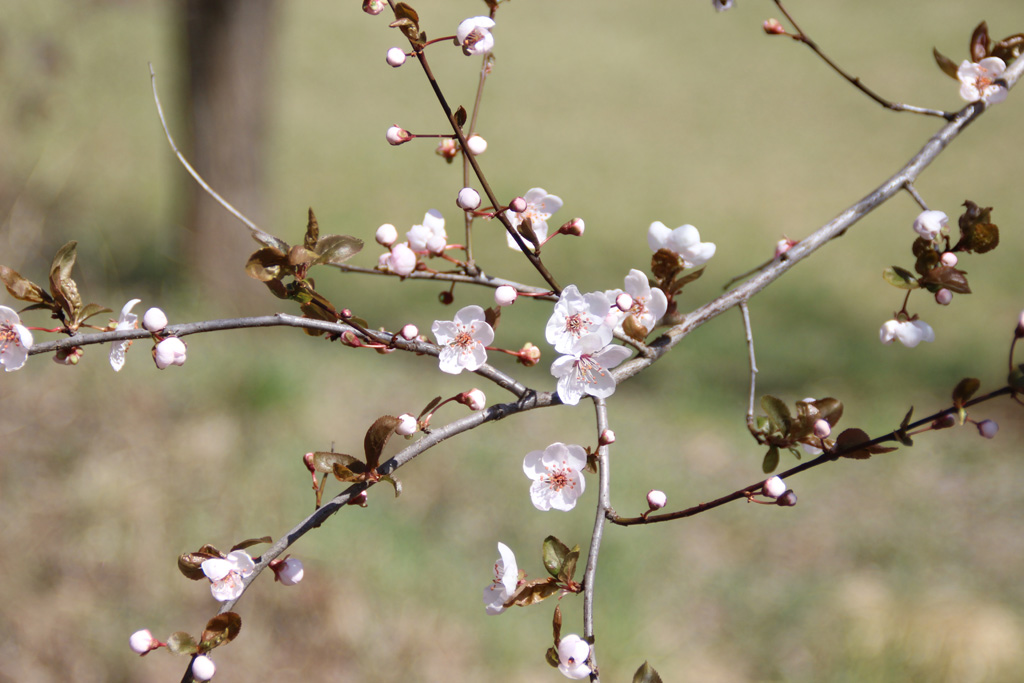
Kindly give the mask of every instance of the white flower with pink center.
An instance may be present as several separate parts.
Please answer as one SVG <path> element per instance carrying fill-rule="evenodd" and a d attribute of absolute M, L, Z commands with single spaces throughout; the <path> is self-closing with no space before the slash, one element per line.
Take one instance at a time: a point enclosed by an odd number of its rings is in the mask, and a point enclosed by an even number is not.
<path fill-rule="evenodd" d="M 497 543 L 499 558 L 494 565 L 494 580 L 483 590 L 483 600 L 485 604 L 485 610 L 488 615 L 496 615 L 502 613 L 505 609 L 504 604 L 514 593 L 517 587 L 519 572 L 514 554 L 504 543 Z"/>
<path fill-rule="evenodd" d="M 960 96 L 968 102 L 983 100 L 991 104 L 1003 101 L 1007 95 L 1007 88 L 994 82 L 1003 75 L 1006 68 L 1005 62 L 997 57 L 988 57 L 975 64 L 965 59 L 958 68 L 957 76 L 961 83 Z"/>
<path fill-rule="evenodd" d="M 234 600 L 241 596 L 244 589 L 244 578 L 249 576 L 255 568 L 255 564 L 250 556 L 242 550 L 236 550 L 229 553 L 226 558 L 213 558 L 205 560 L 201 565 L 201 569 L 211 582 L 211 592 L 214 598 L 222 602 Z"/>
<path fill-rule="evenodd" d="M 29 350 L 33 343 L 33 338 L 31 333 L 21 322 L 17 312 L 7 306 L 0 306 L 0 365 L 4 366 L 5 371 L 12 371 L 20 369 L 27 360 Z"/>
<path fill-rule="evenodd" d="M 461 46 L 463 52 L 466 56 L 481 55 L 491 52 L 495 43 L 494 38 L 489 29 L 495 26 L 494 20 L 486 16 L 477 16 L 466 19 L 459 24 L 456 33 L 456 43 Z"/>
<path fill-rule="evenodd" d="M 518 229 L 524 219 L 529 218 L 534 232 L 542 244 L 546 238 L 548 233 L 547 220 L 559 209 L 563 206 L 563 201 L 557 196 L 549 194 L 542 188 L 532 188 L 522 197 L 526 202 L 526 209 L 521 212 L 506 211 L 506 215 L 514 228 Z M 518 245 L 512 237 L 506 234 L 508 246 L 516 251 L 520 250 Z"/>
<path fill-rule="evenodd" d="M 582 679 L 590 676 L 591 670 L 587 663 L 590 656 L 591 648 L 590 644 L 575 634 L 570 634 L 561 639 L 557 649 L 559 658 L 559 670 L 562 674 L 571 679 Z"/>
<path fill-rule="evenodd" d="M 612 307 L 610 300 L 604 293 L 594 292 L 583 295 L 575 285 L 569 285 L 563 291 L 546 326 L 546 340 L 560 353 L 570 353 L 584 336 L 595 334 L 601 339 L 601 347 L 612 340 L 612 327 L 605 322 Z"/>
<path fill-rule="evenodd" d="M 419 252 L 428 251 L 428 244 L 432 239 L 439 238 L 446 243 L 445 221 L 439 210 L 431 209 L 426 213 L 422 224 L 413 226 L 407 233 L 408 246 L 414 251 Z"/>
<path fill-rule="evenodd" d="M 623 322 L 628 315 L 633 315 L 639 324 L 649 332 L 653 330 L 658 321 L 667 313 L 667 297 L 661 289 L 651 287 L 648 278 L 642 271 L 632 268 L 624 281 L 625 292 L 632 300 L 629 306 L 624 310 L 620 307 L 615 308 L 610 312 L 609 324 L 613 324 L 617 330 L 621 331 Z M 605 293 L 610 300 L 617 301 L 623 290 L 611 290 Z"/>
<path fill-rule="evenodd" d="M 617 366 L 632 354 L 627 347 L 615 345 L 605 345 L 597 335 L 588 335 L 568 354 L 560 357 L 552 363 L 551 372 L 557 379 L 557 393 L 563 404 L 576 405 L 585 394 L 600 398 L 605 398 L 615 393 L 616 383 L 609 370 Z"/>
<path fill-rule="evenodd" d="M 494 329 L 486 322 L 484 310 L 480 306 L 472 305 L 463 308 L 456 313 L 453 321 L 435 321 L 431 329 L 440 347 L 439 364 L 441 371 L 452 374 L 459 374 L 464 370 L 475 371 L 486 362 L 487 356 L 486 346 L 494 341 Z"/>
<path fill-rule="evenodd" d="M 573 509 L 579 496 L 584 493 L 585 483 L 582 473 L 587 461 L 586 452 L 582 446 L 557 442 L 550 445 L 543 451 L 532 451 L 525 456 L 523 464 L 524 474 L 533 481 L 530 490 L 531 500 L 536 508 L 543 511 L 553 509 L 565 511 Z"/>

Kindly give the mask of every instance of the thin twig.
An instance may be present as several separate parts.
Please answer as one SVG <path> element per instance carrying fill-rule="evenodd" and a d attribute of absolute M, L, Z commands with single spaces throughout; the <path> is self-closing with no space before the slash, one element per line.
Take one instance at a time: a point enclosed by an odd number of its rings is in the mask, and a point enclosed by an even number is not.
<path fill-rule="evenodd" d="M 594 398 L 596 417 L 596 425 L 599 445 L 597 453 L 598 471 L 598 498 L 594 524 L 584 577 L 583 617 L 585 637 L 593 643 L 595 638 L 594 619 L 594 594 L 598 557 L 603 537 L 605 521 L 611 508 L 610 501 L 610 480 L 609 447 L 600 437 L 609 427 L 607 406 L 604 398 Z M 591 681 L 598 681 L 595 648 L 591 649 Z"/>
<path fill-rule="evenodd" d="M 748 307 L 746 302 L 741 302 L 739 306 L 742 316 L 748 349 L 750 373 L 750 385 L 748 411 L 747 410 L 746 421 L 749 430 L 756 436 L 757 432 L 754 416 L 754 407 L 756 387 L 756 377 L 758 373 L 755 356 L 754 345 Z"/>

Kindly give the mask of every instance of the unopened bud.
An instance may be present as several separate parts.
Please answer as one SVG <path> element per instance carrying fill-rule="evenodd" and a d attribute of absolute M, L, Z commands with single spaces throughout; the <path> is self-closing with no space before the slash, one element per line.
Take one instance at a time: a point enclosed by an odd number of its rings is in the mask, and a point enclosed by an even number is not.
<path fill-rule="evenodd" d="M 991 420 L 985 420 L 977 424 L 977 427 L 981 436 L 987 439 L 991 439 L 995 437 L 998 431 L 999 427 L 997 423 Z"/>
<path fill-rule="evenodd" d="M 527 367 L 531 367 L 537 364 L 541 357 L 541 351 L 537 346 L 527 341 L 517 354 L 517 361 Z"/>
<path fill-rule="evenodd" d="M 487 148 L 487 143 L 485 139 L 478 135 L 472 135 L 467 140 L 467 146 L 470 152 L 475 156 L 477 156 L 485 152 Z"/>
<path fill-rule="evenodd" d="M 459 152 L 459 147 L 457 141 L 451 138 L 445 138 L 440 141 L 436 150 L 436 153 L 441 156 L 450 163 Z"/>
<path fill-rule="evenodd" d="M 610 445 L 616 441 L 615 433 L 610 429 L 606 429 L 601 432 L 599 439 L 599 446 L 606 446 Z"/>
<path fill-rule="evenodd" d="M 1024 312 L 1022 312 L 1018 320 L 1017 325 L 1015 331 L 1015 338 L 1024 338 Z"/>
<path fill-rule="evenodd" d="M 137 654 L 144 655 L 151 651 L 157 647 L 157 642 L 148 629 L 144 629 L 136 632 L 130 636 L 129 643 L 131 650 Z"/>
<path fill-rule="evenodd" d="M 951 252 L 944 252 L 941 257 L 940 260 L 943 265 L 951 267 L 955 267 L 958 262 L 958 258 L 955 253 Z"/>
<path fill-rule="evenodd" d="M 931 428 L 935 430 L 950 428 L 956 425 L 956 417 L 952 414 L 946 414 L 933 421 Z"/>
<path fill-rule="evenodd" d="M 316 473 L 314 462 L 314 457 L 315 457 L 313 452 L 307 452 L 303 457 L 303 462 L 307 469 L 312 473 Z"/>
<path fill-rule="evenodd" d="M 943 288 L 936 292 L 935 297 L 936 302 L 940 305 L 948 305 L 952 301 L 953 295 L 951 291 L 947 289 Z"/>
<path fill-rule="evenodd" d="M 650 490 L 647 495 L 647 500 L 650 510 L 656 510 L 664 507 L 667 503 L 667 497 L 665 493 L 659 490 Z"/>
<path fill-rule="evenodd" d="M 475 388 L 467 392 L 464 392 L 456 397 L 456 402 L 467 406 L 473 411 L 478 411 L 483 410 L 486 406 L 486 397 L 483 391 Z"/>
<path fill-rule="evenodd" d="M 435 255 L 439 255 L 443 253 L 448 245 L 445 237 L 441 235 L 432 235 L 427 241 L 425 246 L 429 253 Z"/>
<path fill-rule="evenodd" d="M 159 308 L 154 307 L 147 310 L 144 315 L 142 323 L 144 328 L 151 333 L 155 333 L 161 331 L 167 326 L 168 322 L 166 314 Z"/>
<path fill-rule="evenodd" d="M 300 582 L 304 575 L 304 569 L 301 561 L 296 558 L 287 557 L 282 560 L 277 558 L 269 563 L 269 568 L 274 571 L 275 577 L 275 581 L 279 581 L 283 586 L 291 586 Z"/>
<path fill-rule="evenodd" d="M 387 4 L 385 0 L 363 0 L 362 8 L 365 13 L 372 15 L 378 15 L 383 12 Z"/>
<path fill-rule="evenodd" d="M 385 247 L 390 247 L 397 240 L 398 236 L 397 228 L 392 224 L 382 224 L 376 231 L 375 236 L 377 243 Z"/>
<path fill-rule="evenodd" d="M 418 428 L 417 419 L 412 415 L 407 413 L 398 416 L 399 423 L 395 428 L 395 433 L 402 436 L 407 436 L 415 433 Z"/>
<path fill-rule="evenodd" d="M 404 340 L 410 341 L 415 340 L 419 334 L 418 327 L 410 323 L 405 325 L 401 328 L 400 335 Z"/>
<path fill-rule="evenodd" d="M 913 229 L 920 237 L 933 242 L 946 228 L 948 224 L 948 217 L 944 212 L 936 210 L 925 210 L 918 215 L 913 224 Z"/>
<path fill-rule="evenodd" d="M 53 357 L 53 361 L 59 364 L 72 366 L 77 364 L 84 354 L 84 348 L 77 346 L 71 347 L 72 348 L 58 350 Z"/>
<path fill-rule="evenodd" d="M 159 342 L 154 349 L 153 355 L 156 366 L 161 370 L 173 365 L 182 366 L 186 360 L 186 344 L 177 337 L 168 337 Z"/>
<path fill-rule="evenodd" d="M 627 312 L 631 310 L 634 302 L 632 296 L 625 292 L 618 294 L 615 300 L 615 305 L 621 312 Z"/>
<path fill-rule="evenodd" d="M 205 655 L 199 655 L 193 659 L 191 668 L 192 676 L 196 681 L 204 682 L 211 680 L 214 676 L 216 671 L 216 667 L 212 659 Z"/>
<path fill-rule="evenodd" d="M 814 435 L 820 439 L 825 439 L 831 434 L 831 426 L 827 420 L 819 419 L 814 423 L 813 430 Z"/>
<path fill-rule="evenodd" d="M 778 258 L 789 250 L 799 242 L 788 238 L 784 238 L 777 242 L 774 254 L 774 258 Z"/>
<path fill-rule="evenodd" d="M 774 35 L 785 34 L 785 29 L 778 20 L 774 18 L 770 18 L 763 23 L 763 30 L 770 35 Z"/>
<path fill-rule="evenodd" d="M 762 493 L 767 497 L 775 499 L 779 498 L 787 489 L 785 484 L 781 478 L 777 476 L 773 476 L 764 482 L 762 486 Z"/>
<path fill-rule="evenodd" d="M 528 203 L 522 196 L 514 198 L 509 205 L 509 210 L 515 213 L 521 213 L 528 208 Z"/>
<path fill-rule="evenodd" d="M 398 47 L 392 47 L 387 51 L 386 58 L 386 62 L 391 66 L 396 68 L 405 63 L 407 57 L 404 51 Z"/>
<path fill-rule="evenodd" d="M 474 189 L 469 187 L 464 187 L 458 194 L 456 203 L 459 208 L 468 211 L 472 211 L 480 207 L 481 202 L 481 198 L 478 192 Z"/>
<path fill-rule="evenodd" d="M 439 302 L 444 305 L 448 305 L 452 304 L 454 300 L 454 296 L 451 292 L 446 290 L 439 293 L 438 298 Z"/>
<path fill-rule="evenodd" d="M 558 232 L 564 234 L 578 237 L 583 235 L 585 228 L 585 224 L 582 218 L 574 218 L 561 226 Z"/>
<path fill-rule="evenodd" d="M 788 507 L 795 506 L 797 502 L 797 497 L 794 491 L 790 490 L 787 490 L 778 497 L 776 504 L 780 506 L 784 506 Z"/>
<path fill-rule="evenodd" d="M 386 137 L 389 144 L 396 146 L 412 140 L 414 136 L 404 129 L 396 125 L 391 127 L 387 130 Z"/>
<path fill-rule="evenodd" d="M 495 291 L 495 301 L 496 305 L 503 307 L 511 305 L 515 302 L 518 296 L 517 290 L 513 287 L 509 285 L 501 285 Z"/>
<path fill-rule="evenodd" d="M 367 491 L 363 490 L 351 498 L 347 503 L 349 505 L 357 506 L 365 508 L 368 507 L 368 498 Z"/>

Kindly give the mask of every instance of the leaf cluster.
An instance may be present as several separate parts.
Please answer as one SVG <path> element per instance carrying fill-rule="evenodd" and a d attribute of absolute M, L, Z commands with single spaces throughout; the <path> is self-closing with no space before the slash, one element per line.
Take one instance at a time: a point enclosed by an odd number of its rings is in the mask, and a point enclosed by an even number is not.
<path fill-rule="evenodd" d="M 389 475 L 378 473 L 378 468 L 383 450 L 400 422 L 395 416 L 386 415 L 377 419 L 367 431 L 364 440 L 365 462 L 349 454 L 330 452 L 314 452 L 312 465 L 315 471 L 325 474 L 333 474 L 339 481 L 351 483 L 387 481 L 394 486 L 396 498 L 401 492 L 401 483 Z"/>
<path fill-rule="evenodd" d="M 988 57 L 997 57 L 1001 59 L 1008 65 L 1018 58 L 1024 50 L 1024 33 L 1016 33 L 994 43 L 990 37 L 988 31 L 987 23 L 983 21 L 973 30 L 969 45 L 969 52 L 970 60 L 976 63 Z M 933 55 L 940 69 L 951 78 L 958 80 L 958 71 L 959 65 L 953 60 L 933 48 Z"/>

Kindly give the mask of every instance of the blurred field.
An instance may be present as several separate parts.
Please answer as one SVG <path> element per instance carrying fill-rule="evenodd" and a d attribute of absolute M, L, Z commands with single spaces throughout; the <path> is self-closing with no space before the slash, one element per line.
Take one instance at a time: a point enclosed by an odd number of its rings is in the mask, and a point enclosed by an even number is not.
<path fill-rule="evenodd" d="M 206 586 L 180 577 L 174 562 L 181 551 L 250 537 L 281 535 L 313 507 L 302 454 L 310 449 L 357 452 L 367 425 L 380 414 L 417 411 L 436 394 L 450 394 L 473 387 L 471 376 L 440 376 L 428 359 L 361 354 L 278 328 L 189 338 L 188 364 L 157 374 L 147 344 L 135 344 L 124 371 L 114 376 L 102 348 L 90 347 L 78 368 L 67 369 L 35 356 L 22 371 L 3 375 L 0 419 L 0 681 L 179 681 L 185 660 L 157 652 L 140 661 L 127 648 L 128 634 L 144 626 L 161 638 L 178 629 L 197 633 L 216 609 Z M 490 144 L 481 162 L 502 197 L 540 185 L 566 200 L 556 219 L 585 218 L 586 237 L 551 242 L 544 258 L 563 283 L 576 282 L 583 291 L 617 286 L 630 267 L 646 268 L 651 220 L 695 224 L 719 251 L 702 280 L 690 287 L 683 305 L 698 306 L 720 290 L 721 283 L 769 257 L 776 239 L 802 237 L 863 196 L 909 158 L 938 127 L 936 120 L 884 112 L 786 38 L 767 38 L 759 26 L 775 6 L 740 0 L 739 8 L 717 15 L 702 1 L 659 4 L 606 1 L 510 2 L 498 14 L 497 67 L 487 90 L 479 128 Z M 1009 401 L 985 405 L 977 417 L 992 417 L 1002 426 L 995 441 L 984 442 L 970 428 L 917 437 L 917 446 L 868 461 L 830 465 L 795 479 L 796 509 L 737 504 L 674 525 L 608 530 L 598 579 L 599 660 L 605 681 L 623 681 L 647 658 L 668 681 L 1019 681 L 1024 655 L 1024 498 L 1020 493 L 1022 416 Z M 217 652 L 218 681 L 534 681 L 556 679 L 543 660 L 553 604 L 486 617 L 480 603 L 500 539 L 514 549 L 531 578 L 541 577 L 540 540 L 553 533 L 569 543 L 587 544 L 597 479 L 572 514 L 536 513 L 520 465 L 524 454 L 554 441 L 593 443 L 591 408 L 537 411 L 449 442 L 400 472 L 406 492 L 397 500 L 375 489 L 368 509 L 349 509 L 295 547 L 307 577 L 297 589 L 259 582 L 237 609 L 243 615 L 241 636 Z M 170 2 L 38 0 L 6 7 L 0 24 L 0 262 L 43 282 L 54 250 L 70 238 L 80 242 L 77 278 L 85 297 L 117 309 L 130 297 L 162 306 L 175 322 L 230 315 L 234 304 L 210 302 L 180 275 L 180 189 L 188 182 L 169 154 L 153 110 L 146 61 L 153 61 L 166 100 L 172 101 L 180 76 Z M 880 280 L 881 269 L 910 262 L 910 198 L 897 198 L 751 303 L 760 372 L 758 389 L 793 401 L 808 395 L 841 397 L 847 406 L 842 425 L 887 432 L 912 404 L 919 416 L 944 406 L 950 390 L 965 375 L 996 388 L 1004 377 L 1012 322 L 1021 309 L 1020 91 L 982 117 L 927 171 L 917 187 L 932 205 L 954 215 L 967 197 L 995 209 L 1001 247 L 988 255 L 964 257 L 975 295 L 957 298 L 948 309 L 915 294 L 911 307 L 936 328 L 937 342 L 910 349 L 880 346 L 876 329 L 900 306 L 901 294 Z M 267 229 L 295 242 L 311 205 L 326 232 L 353 233 L 371 244 L 354 262 L 373 265 L 379 249 L 371 241 L 379 223 L 392 222 L 403 232 L 434 206 L 452 220 L 461 171 L 437 159 L 429 142 L 390 149 L 383 131 L 394 122 L 416 132 L 441 131 L 441 115 L 414 63 L 393 71 L 383 63 L 385 49 L 400 42 L 383 18 L 363 15 L 356 1 L 292 0 L 282 6 L 271 145 L 274 219 Z M 740 317 L 736 313 L 709 324 L 613 397 L 613 504 L 623 514 L 641 512 L 645 492 L 656 485 L 680 508 L 724 493 L 758 479 L 762 452 L 747 435 L 743 421 L 748 377 Z M 956 86 L 933 63 L 932 45 L 960 61 L 972 29 L 985 18 L 995 37 L 1024 30 L 1017 0 L 988 0 L 981 6 L 946 0 L 927 3 L 791 2 L 799 22 L 839 62 L 885 96 L 923 106 L 959 108 Z M 450 313 L 428 284 L 318 274 L 317 283 L 339 305 L 395 329 L 409 320 L 423 329 Z M 498 342 L 514 348 L 533 340 L 548 354 L 523 380 L 549 390 L 548 349 L 540 331 L 550 309 L 521 302 L 503 316 Z M 433 67 L 452 102 L 470 106 L 478 62 L 435 47 Z M 416 2 L 425 29 L 432 38 L 485 9 L 481 2 Z M 536 284 L 538 279 L 483 229 L 477 257 L 487 271 Z M 561 600 L 567 632 L 582 632 L 579 598 Z M 253 280 L 253 299 L 267 312 L 283 309 Z M 456 303 L 487 303 L 488 293 L 456 289 Z M 241 279 L 246 254 L 224 254 Z"/>

